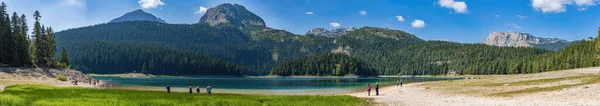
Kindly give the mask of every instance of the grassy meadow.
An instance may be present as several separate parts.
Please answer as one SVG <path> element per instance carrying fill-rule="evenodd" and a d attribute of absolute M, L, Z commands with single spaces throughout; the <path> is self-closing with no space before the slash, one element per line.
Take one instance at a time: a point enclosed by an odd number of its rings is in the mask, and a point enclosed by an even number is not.
<path fill-rule="evenodd" d="M 307 106 L 352 106 L 367 105 L 366 100 L 350 96 L 327 96 L 323 95 L 299 96 L 256 95 L 224 94 L 215 94 L 209 95 L 205 94 L 192 94 L 180 92 L 175 92 L 169 93 L 157 91 L 116 90 L 97 89 L 72 87 L 57 87 L 45 85 L 16 85 L 6 87 L 0 94 L 0 105 L 3 106 L 147 106 L 151 105 L 154 106 L 158 105 L 179 106 L 278 106 L 282 105 Z"/>

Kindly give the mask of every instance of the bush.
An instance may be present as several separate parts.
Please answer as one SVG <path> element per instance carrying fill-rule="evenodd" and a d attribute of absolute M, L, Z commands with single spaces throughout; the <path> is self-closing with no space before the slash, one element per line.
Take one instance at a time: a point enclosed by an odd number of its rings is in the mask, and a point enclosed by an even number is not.
<path fill-rule="evenodd" d="M 57 80 L 63 81 L 67 81 L 67 77 L 62 75 L 59 75 L 57 78 Z"/>
<path fill-rule="evenodd" d="M 59 68 L 69 69 L 70 67 L 71 66 L 65 63 L 59 63 L 58 66 L 59 64 Z"/>

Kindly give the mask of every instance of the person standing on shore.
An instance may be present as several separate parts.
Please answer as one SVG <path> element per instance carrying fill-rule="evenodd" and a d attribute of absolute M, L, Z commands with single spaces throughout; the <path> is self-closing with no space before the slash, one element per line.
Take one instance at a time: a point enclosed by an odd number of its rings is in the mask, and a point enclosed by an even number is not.
<path fill-rule="evenodd" d="M 167 85 L 166 89 L 168 94 L 169 92 L 170 94 L 170 85 L 171 84 Z"/>
<path fill-rule="evenodd" d="M 396 85 L 398 88 L 399 84 L 399 80 L 397 80 Z"/>
<path fill-rule="evenodd" d="M 376 91 L 376 96 L 380 95 L 379 94 L 379 85 L 377 81 L 376 83 L 375 89 Z"/>
<path fill-rule="evenodd" d="M 368 87 L 367 92 L 368 90 L 368 96 L 370 96 L 370 92 L 372 87 L 370 84 L 371 83 L 368 83 Z"/>
<path fill-rule="evenodd" d="M 192 94 L 193 93 L 192 86 L 190 83 L 189 88 L 189 93 Z"/>
<path fill-rule="evenodd" d="M 198 85 L 196 88 L 197 94 L 200 94 L 200 89 Z"/>
<path fill-rule="evenodd" d="M 109 79 L 109 88 L 112 88 L 112 83 L 113 85 L 112 79 Z"/>
<path fill-rule="evenodd" d="M 211 93 L 212 88 L 211 88 L 210 84 L 207 84 L 207 94 L 210 95 Z"/>
<path fill-rule="evenodd" d="M 402 80 L 400 80 L 400 87 L 402 87 Z"/>

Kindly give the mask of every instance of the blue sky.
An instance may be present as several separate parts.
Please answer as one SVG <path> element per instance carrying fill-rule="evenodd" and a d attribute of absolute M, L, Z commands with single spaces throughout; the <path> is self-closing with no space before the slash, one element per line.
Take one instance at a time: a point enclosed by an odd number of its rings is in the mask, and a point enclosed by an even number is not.
<path fill-rule="evenodd" d="M 384 27 L 406 31 L 426 40 L 447 40 L 466 43 L 475 43 L 480 42 L 486 38 L 491 31 L 502 31 L 525 32 L 541 37 L 558 38 L 569 40 L 578 40 L 588 37 L 595 37 L 600 26 L 600 15 L 599 0 L 0 0 L 6 2 L 9 13 L 14 11 L 28 16 L 29 25 L 33 23 L 32 15 L 35 10 L 40 10 L 42 17 L 42 23 L 48 26 L 52 26 L 56 31 L 103 23 L 107 22 L 128 12 L 138 9 L 142 9 L 170 23 L 181 23 L 185 24 L 196 23 L 203 13 L 199 11 L 224 3 L 235 3 L 243 5 L 248 9 L 264 19 L 268 27 L 286 30 L 298 34 L 302 34 L 313 28 L 322 28 L 331 29 L 354 26 L 359 27 L 365 26 Z M 401 16 L 404 21 L 400 21 L 396 16 Z"/>

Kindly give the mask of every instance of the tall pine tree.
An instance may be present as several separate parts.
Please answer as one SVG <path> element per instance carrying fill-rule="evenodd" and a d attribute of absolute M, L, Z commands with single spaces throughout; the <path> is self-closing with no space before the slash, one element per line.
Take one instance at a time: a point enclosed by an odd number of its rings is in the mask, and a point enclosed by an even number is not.
<path fill-rule="evenodd" d="M 9 16 L 6 11 L 6 5 L 3 1 L 0 5 L 0 64 L 6 64 L 13 63 L 13 59 L 12 55 L 14 54 L 14 44 L 15 44 L 13 35 L 11 33 L 11 28 Z"/>
<path fill-rule="evenodd" d="M 45 46 L 46 52 L 45 56 L 47 63 L 48 66 L 51 67 L 56 67 L 57 64 L 55 59 L 56 47 L 56 42 L 54 40 L 54 33 L 52 28 L 50 27 L 48 27 L 45 32 L 46 32 L 45 37 Z"/>
<path fill-rule="evenodd" d="M 30 52 L 30 41 L 27 33 L 28 29 L 27 23 L 26 22 L 26 18 L 24 14 L 22 14 L 18 21 L 19 26 L 21 29 L 19 30 L 20 36 L 18 36 L 18 46 L 19 44 L 18 51 L 20 52 L 19 57 L 21 57 L 20 62 L 22 66 L 28 66 L 32 65 L 32 62 Z M 14 16 L 17 17 L 19 16 Z"/>
<path fill-rule="evenodd" d="M 36 11 L 33 16 L 35 20 L 34 26 L 32 34 L 33 34 L 33 46 L 32 53 L 34 54 L 33 59 L 35 63 L 38 67 L 42 67 L 40 65 L 46 66 L 46 63 L 44 56 L 45 53 L 43 48 L 46 47 L 43 45 L 45 40 L 44 39 L 44 30 L 40 24 L 41 15 L 40 15 L 39 11 Z"/>
<path fill-rule="evenodd" d="M 62 68 L 70 68 L 70 65 L 66 51 L 64 48 L 62 48 L 59 62 L 59 67 Z"/>

